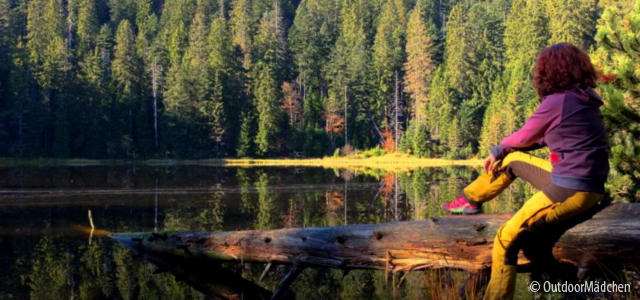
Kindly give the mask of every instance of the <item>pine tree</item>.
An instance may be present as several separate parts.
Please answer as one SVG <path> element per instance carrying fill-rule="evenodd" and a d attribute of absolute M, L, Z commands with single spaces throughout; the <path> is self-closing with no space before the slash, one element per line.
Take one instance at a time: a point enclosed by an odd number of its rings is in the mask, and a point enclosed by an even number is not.
<path fill-rule="evenodd" d="M 407 60 L 404 65 L 405 73 L 405 90 L 410 93 L 413 101 L 413 113 L 418 122 L 426 122 L 426 104 L 429 98 L 430 82 L 433 76 L 435 69 L 435 63 L 433 58 L 434 52 L 434 27 L 426 17 L 426 12 L 424 12 L 422 2 L 426 0 L 419 0 L 415 9 L 411 12 L 407 30 L 407 41 L 406 46 Z"/>
<path fill-rule="evenodd" d="M 599 22 L 597 35 L 598 49 L 594 55 L 596 68 L 601 72 L 600 78 L 603 83 L 600 87 L 603 97 L 607 102 L 602 110 L 607 122 L 611 145 L 611 162 L 614 172 L 611 177 L 611 185 L 612 191 L 616 198 L 623 197 L 629 199 L 636 199 L 640 194 L 640 145 L 638 141 L 640 136 L 640 97 L 637 68 L 640 63 L 640 43 L 637 38 L 640 33 L 640 1 L 636 1 L 635 5 L 631 11 L 620 10 L 615 6 L 608 7 L 603 14 Z"/>

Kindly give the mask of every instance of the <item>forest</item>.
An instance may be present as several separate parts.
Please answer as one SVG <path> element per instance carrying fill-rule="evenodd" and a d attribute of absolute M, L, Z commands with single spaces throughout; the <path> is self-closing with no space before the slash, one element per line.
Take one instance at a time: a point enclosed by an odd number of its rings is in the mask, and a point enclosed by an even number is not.
<path fill-rule="evenodd" d="M 464 158 L 487 154 L 487 149 L 518 128 L 539 102 L 530 82 L 532 67 L 538 52 L 551 43 L 571 42 L 589 51 L 598 70 L 613 147 L 613 161 L 628 174 L 636 173 L 640 117 L 638 109 L 640 1 L 623 0 L 211 0 L 0 0 L 0 144 L 0 157 L 25 158 L 78 158 L 111 159 L 319 156 L 380 147 L 388 152 L 403 151 L 421 157 Z"/>

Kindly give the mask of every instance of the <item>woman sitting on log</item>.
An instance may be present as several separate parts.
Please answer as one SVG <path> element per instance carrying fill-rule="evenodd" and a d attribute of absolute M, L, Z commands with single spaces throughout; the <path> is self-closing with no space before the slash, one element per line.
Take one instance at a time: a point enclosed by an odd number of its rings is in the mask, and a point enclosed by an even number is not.
<path fill-rule="evenodd" d="M 494 198 L 510 185 L 516 178 L 523 178 L 540 191 L 529 199 L 517 213 L 498 230 L 493 246 L 491 279 L 484 299 L 513 299 L 514 294 L 518 253 L 522 247 L 518 239 L 523 231 L 534 232 L 583 213 L 603 199 L 604 187 L 609 171 L 608 157 L 609 149 L 603 117 L 599 109 L 603 103 L 598 94 L 592 89 L 596 87 L 596 73 L 588 55 L 581 49 L 569 43 L 559 43 L 548 47 L 538 56 L 534 72 L 533 83 L 542 103 L 519 131 L 501 141 L 500 145 L 492 148 L 491 153 L 484 163 L 485 173 L 465 188 L 461 196 L 451 203 L 443 205 L 444 209 L 452 213 L 463 214 L 474 214 L 482 212 L 482 204 Z M 549 161 L 524 152 L 548 146 L 550 153 Z"/>

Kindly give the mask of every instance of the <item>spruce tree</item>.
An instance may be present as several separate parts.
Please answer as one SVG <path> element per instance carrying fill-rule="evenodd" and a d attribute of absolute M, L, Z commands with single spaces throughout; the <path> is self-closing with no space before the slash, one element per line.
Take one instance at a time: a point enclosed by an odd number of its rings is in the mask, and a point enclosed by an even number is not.
<path fill-rule="evenodd" d="M 134 125 L 134 108 L 138 99 L 139 83 L 139 65 L 135 49 L 135 36 L 129 21 L 123 18 L 119 25 L 115 36 L 114 57 L 112 64 L 112 80 L 119 110 L 118 110 L 120 117 L 114 129 L 119 135 L 114 138 L 119 139 L 116 148 L 122 150 L 127 158 L 131 158 L 135 151 L 133 143 Z"/>
<path fill-rule="evenodd" d="M 208 37 L 208 61 L 210 72 L 213 72 L 214 83 L 212 88 L 212 92 L 207 104 L 216 109 L 208 111 L 208 117 L 210 136 L 215 140 L 217 145 L 224 141 L 224 136 L 238 138 L 242 119 L 237 117 L 241 114 L 243 105 L 241 87 L 238 82 L 241 66 L 237 65 L 239 60 L 234 49 L 230 33 L 225 19 L 219 16 L 212 21 Z M 226 143 L 230 149 L 234 148 L 236 144 L 235 140 L 231 140 Z"/>
<path fill-rule="evenodd" d="M 492 142 L 512 133 L 523 123 L 526 117 L 532 113 L 539 104 L 539 100 L 533 88 L 531 81 L 531 74 L 538 52 L 544 48 L 548 39 L 544 14 L 540 9 L 544 3 L 540 0 L 514 0 L 506 21 L 504 34 L 505 54 L 505 70 L 500 79 L 496 80 L 495 88 L 488 106 L 488 110 L 484 117 L 484 126 L 481 135 L 480 147 L 485 154 L 493 146 Z M 494 132 L 496 127 L 500 128 L 499 137 L 492 136 L 488 132 Z M 493 127 L 485 126 L 493 123 Z"/>
<path fill-rule="evenodd" d="M 464 22 L 465 14 L 464 4 L 460 3 L 453 7 L 449 15 L 446 28 L 445 48 L 446 52 L 444 64 L 447 75 L 453 88 L 461 92 L 465 92 L 469 90 L 467 56 L 469 52 L 469 46 L 467 32 Z"/>
<path fill-rule="evenodd" d="M 373 101 L 371 93 L 374 89 L 374 74 L 370 63 L 371 59 L 370 47 L 365 33 L 368 29 L 366 16 L 369 14 L 358 10 L 368 7 L 365 4 L 344 6 L 340 14 L 342 18 L 340 29 L 340 35 L 331 54 L 331 58 L 325 69 L 325 76 L 329 81 L 328 100 L 325 105 L 325 114 L 328 118 L 332 118 L 344 124 L 342 139 L 347 141 L 340 142 L 340 145 L 354 143 L 356 147 L 369 147 L 376 144 L 368 133 L 371 126 L 371 116 L 373 112 L 369 111 L 370 106 Z M 349 129 L 355 129 L 349 136 Z"/>
<path fill-rule="evenodd" d="M 134 34 L 129 21 L 125 19 L 119 25 L 115 36 L 114 57 L 112 65 L 113 79 L 118 100 L 122 102 L 131 102 L 135 96 L 138 70 L 138 63 L 136 57 L 134 38 Z"/>
<path fill-rule="evenodd" d="M 11 58 L 9 54 L 12 38 L 10 13 L 11 9 L 10 1 L 6 0 L 0 0 L 0 95 L 5 99 L 6 86 L 8 82 L 8 75 L 11 69 Z M 0 102 L 0 106 L 7 104 Z"/>
<path fill-rule="evenodd" d="M 246 69 L 250 69 L 252 62 L 252 39 L 256 26 L 256 22 L 252 16 L 252 6 L 250 0 L 236 0 L 233 5 L 232 9 L 230 13 L 231 29 L 234 43 L 239 46 L 243 53 L 244 57 L 243 66 Z"/>
<path fill-rule="evenodd" d="M 434 27 L 426 17 L 426 12 L 423 11 L 423 2 L 427 0 L 420 0 L 410 15 L 407 31 L 407 41 L 406 46 L 407 60 L 404 66 L 405 74 L 404 78 L 405 86 L 405 90 L 410 94 L 413 101 L 413 113 L 417 122 L 426 122 L 426 104 L 429 98 L 429 94 L 430 82 L 433 76 L 435 69 L 435 63 L 433 58 L 434 52 Z"/>
<path fill-rule="evenodd" d="M 277 136 L 279 132 L 278 121 L 279 123 L 281 113 L 280 102 L 282 99 L 282 92 L 280 86 L 280 79 L 282 76 L 280 65 L 280 51 L 283 51 L 278 37 L 279 33 L 279 16 L 276 8 L 270 13 L 265 13 L 261 22 L 258 35 L 255 40 L 255 52 L 258 59 L 254 67 L 253 79 L 255 80 L 253 90 L 253 96 L 257 113 L 257 117 L 258 131 L 256 135 L 256 143 L 258 154 L 263 155 L 269 154 L 277 149 Z"/>
<path fill-rule="evenodd" d="M 377 30 L 373 47 L 373 61 L 377 79 L 377 88 L 378 92 L 377 99 L 371 108 L 374 112 L 379 112 L 382 114 L 379 120 L 384 123 L 391 125 L 390 116 L 394 107 L 394 99 L 396 84 L 396 73 L 401 70 L 405 55 L 403 47 L 405 40 L 405 35 L 404 20 L 399 16 L 404 14 L 404 7 L 399 7 L 393 2 L 387 2 L 383 7 L 382 13 Z"/>
<path fill-rule="evenodd" d="M 276 79 L 275 71 L 267 64 L 256 65 L 258 71 L 254 89 L 254 96 L 258 118 L 258 130 L 255 141 L 257 146 L 258 154 L 264 155 L 268 154 L 277 149 L 277 135 L 279 131 L 278 123 L 280 119 L 281 112 L 278 99 L 281 99 L 281 94 L 280 87 Z"/>
<path fill-rule="evenodd" d="M 27 46 L 31 70 L 40 88 L 43 100 L 46 104 L 47 116 L 40 121 L 45 123 L 45 148 L 48 153 L 60 157 L 68 156 L 68 126 L 66 122 L 66 107 L 63 95 L 58 93 L 62 87 L 65 73 L 70 70 L 68 43 L 64 36 L 65 30 L 64 25 L 65 16 L 63 12 L 63 5 L 61 0 L 37 0 L 29 3 L 27 18 Z"/>
<path fill-rule="evenodd" d="M 68 55 L 66 46 L 66 42 L 63 35 L 64 31 L 64 17 L 62 14 L 63 9 L 61 0 L 36 0 L 29 3 L 27 21 L 27 47 L 29 50 L 29 58 L 35 78 L 40 86 L 48 93 L 53 89 L 59 88 L 62 74 L 68 67 Z"/>
<path fill-rule="evenodd" d="M 127 20 L 130 26 L 135 23 L 136 5 L 138 1 L 134 0 L 108 0 L 109 13 L 111 22 L 115 27 L 119 27 L 119 25 L 123 20 Z M 138 0 L 141 2 L 150 2 L 150 0 Z"/>
<path fill-rule="evenodd" d="M 137 29 L 136 46 L 137 54 L 146 66 L 151 65 L 150 58 L 155 50 L 153 45 L 153 41 L 157 34 L 158 28 L 158 17 L 153 13 L 151 1 L 142 0 L 137 2 L 137 6 L 135 20 Z"/>
<path fill-rule="evenodd" d="M 98 21 L 97 9 L 95 0 L 81 0 L 78 5 L 77 34 L 77 47 L 82 56 L 84 53 L 93 51 L 93 47 L 95 46 L 95 41 L 100 29 L 100 25 Z"/>
<path fill-rule="evenodd" d="M 194 109 L 192 94 L 193 91 L 190 86 L 189 79 L 189 64 L 183 60 L 183 55 L 186 43 L 187 44 L 184 24 L 180 22 L 171 36 L 168 48 L 169 67 L 167 73 L 166 85 L 164 95 L 164 102 L 167 111 L 174 119 L 183 121 L 184 126 L 189 125 L 194 121 L 193 116 Z M 175 129 L 180 131 L 180 128 Z"/>
<path fill-rule="evenodd" d="M 442 64 L 436 71 L 433 79 L 431 83 L 430 100 L 426 106 L 427 128 L 433 138 L 438 139 L 444 142 L 448 135 L 448 130 L 451 123 L 451 119 L 453 115 L 453 109 L 452 105 L 454 101 L 454 95 L 450 86 L 449 81 L 444 67 Z"/>
<path fill-rule="evenodd" d="M 568 42 L 586 48 L 593 44 L 592 42 L 595 31 L 596 20 L 594 16 L 597 8 L 597 1 L 593 0 L 546 0 L 546 12 L 549 23 L 548 22 L 550 37 L 548 44 L 563 42 Z"/>
<path fill-rule="evenodd" d="M 196 10 L 189 32 L 189 37 L 188 46 L 183 57 L 185 72 L 180 75 L 187 76 L 188 86 L 190 90 L 190 101 L 195 109 L 199 110 L 197 119 L 202 119 L 204 126 L 196 126 L 195 129 L 206 128 L 212 128 L 209 134 L 203 135 L 200 143 L 207 145 L 213 142 L 217 147 L 221 141 L 223 131 L 216 122 L 219 117 L 223 114 L 222 103 L 223 90 L 221 84 L 223 79 L 216 75 L 215 71 L 211 70 L 209 62 L 208 36 L 210 32 L 209 19 L 208 17 L 211 13 L 208 1 L 204 0 L 198 0 L 198 4 Z M 214 129 L 210 126 L 215 126 L 219 128 Z M 210 130 L 202 130 L 205 132 Z"/>
<path fill-rule="evenodd" d="M 238 157 L 245 157 L 249 156 L 253 154 L 253 148 L 254 144 L 253 139 L 253 117 L 250 112 L 243 112 L 241 115 L 241 127 L 239 135 L 238 145 L 236 151 Z"/>
<path fill-rule="evenodd" d="M 14 130 L 16 139 L 8 144 L 9 148 L 5 150 L 12 155 L 21 158 L 31 155 L 38 155 L 43 156 L 48 154 L 41 150 L 40 137 L 41 129 L 38 122 L 31 122 L 27 117 L 28 110 L 42 111 L 33 101 L 29 101 L 28 95 L 29 81 L 31 77 L 29 70 L 28 50 L 22 38 L 16 42 L 15 46 L 11 48 L 10 57 L 10 64 L 11 68 L 8 77 L 6 91 L 7 98 L 2 98 L 9 103 L 4 102 L 13 109 L 10 115 L 8 110 L 5 113 L 9 120 L 14 120 L 16 127 Z"/>
<path fill-rule="evenodd" d="M 414 153 L 413 148 L 413 141 L 416 129 L 418 123 L 416 119 L 415 119 L 410 122 L 410 123 L 400 140 L 399 149 L 402 153 Z"/>
<path fill-rule="evenodd" d="M 302 86 L 303 94 L 311 93 L 318 90 L 324 79 L 322 76 L 322 68 L 328 61 L 331 49 L 337 34 L 338 5 L 336 0 L 303 0 L 298 7 L 296 14 L 289 36 L 289 42 L 295 63 L 298 74 L 299 72 L 298 80 Z"/>
<path fill-rule="evenodd" d="M 457 107 L 458 126 L 465 129 L 460 131 L 459 140 L 459 145 L 471 145 L 475 149 L 481 132 L 485 111 L 494 92 L 494 86 L 503 69 L 504 43 L 504 27 L 502 23 L 504 13 L 500 13 L 502 5 L 500 2 L 480 2 L 472 5 L 470 9 L 466 12 L 467 20 L 464 25 L 464 29 L 469 36 L 476 37 L 466 40 L 467 53 L 465 59 L 465 70 L 468 82 L 463 94 L 459 95 L 461 102 Z M 472 151 L 468 147 L 466 151 Z"/>
<path fill-rule="evenodd" d="M 417 123 L 413 133 L 413 144 L 412 146 L 413 154 L 418 157 L 431 157 L 431 151 L 429 145 L 429 137 L 427 129 L 424 123 Z"/>

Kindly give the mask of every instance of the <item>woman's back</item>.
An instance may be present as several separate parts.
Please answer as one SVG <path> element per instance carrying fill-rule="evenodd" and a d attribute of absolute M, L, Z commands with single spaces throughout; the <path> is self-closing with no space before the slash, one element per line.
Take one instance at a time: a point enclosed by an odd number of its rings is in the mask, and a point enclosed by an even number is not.
<path fill-rule="evenodd" d="M 541 105 L 547 106 L 553 113 L 551 123 L 544 136 L 544 140 L 551 152 L 551 161 L 553 165 L 552 179 L 555 184 L 562 187 L 587 191 L 604 192 L 604 186 L 609 170 L 608 158 L 609 154 L 609 147 L 603 117 L 599 108 L 603 103 L 598 94 L 590 88 L 584 90 L 576 88 L 569 91 L 553 94 L 546 97 Z"/>

